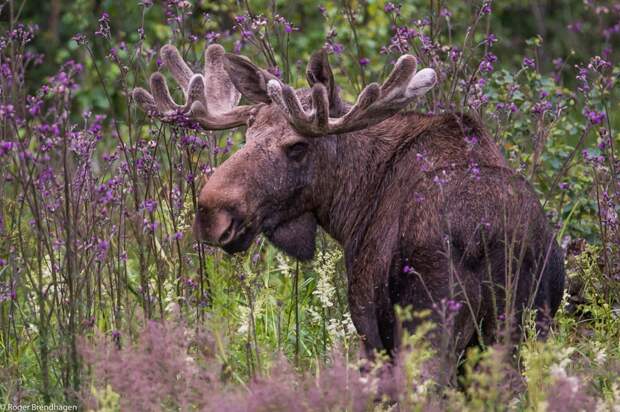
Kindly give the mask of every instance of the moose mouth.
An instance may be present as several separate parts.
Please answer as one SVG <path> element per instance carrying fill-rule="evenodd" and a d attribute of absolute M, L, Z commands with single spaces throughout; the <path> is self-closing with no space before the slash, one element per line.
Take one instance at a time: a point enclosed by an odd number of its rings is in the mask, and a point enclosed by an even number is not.
<path fill-rule="evenodd" d="M 220 236 L 218 243 L 221 248 L 226 252 L 230 254 L 246 251 L 260 231 L 269 239 L 272 244 L 289 255 L 301 260 L 308 260 L 312 258 L 314 253 L 314 244 L 316 229 L 316 221 L 311 213 L 306 213 L 292 219 L 280 221 L 276 223 L 270 219 L 258 225 L 251 225 L 238 219 L 232 219 L 228 226 Z"/>
<path fill-rule="evenodd" d="M 250 226 L 243 224 L 243 222 L 237 219 L 232 219 L 229 225 L 221 235 L 218 243 L 224 251 L 230 254 L 244 251 L 248 249 L 256 235 L 256 231 L 251 228 Z"/>
<path fill-rule="evenodd" d="M 289 225 L 291 221 L 285 221 L 274 223 L 270 218 L 255 227 L 239 219 L 232 218 L 229 225 L 222 233 L 218 241 L 218 245 L 227 253 L 232 254 L 246 251 L 251 246 L 252 242 L 259 233 L 263 233 L 267 238 L 271 239 L 274 233 Z M 247 219 L 251 221 L 252 219 Z"/>

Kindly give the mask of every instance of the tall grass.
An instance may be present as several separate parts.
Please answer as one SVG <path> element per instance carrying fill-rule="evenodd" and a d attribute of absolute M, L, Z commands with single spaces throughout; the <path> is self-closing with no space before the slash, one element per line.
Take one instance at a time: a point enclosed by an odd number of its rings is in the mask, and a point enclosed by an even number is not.
<path fill-rule="evenodd" d="M 162 43 L 144 22 L 132 22 L 134 35 L 123 39 L 113 29 L 114 23 L 105 12 L 90 32 L 76 33 L 72 43 L 81 59 L 64 61 L 53 75 L 35 85 L 29 74 L 47 60 L 30 46 L 38 30 L 21 19 L 21 2 L 8 0 L 2 6 L 4 32 L 0 41 L 0 354 L 0 404 L 77 403 L 103 410 L 369 410 L 394 408 L 395 401 L 405 410 L 452 409 L 617 410 L 620 400 L 620 233 L 618 226 L 620 187 L 618 144 L 617 42 L 619 5 L 585 3 L 579 13 L 584 40 L 596 44 L 593 57 L 554 56 L 552 68 L 545 67 L 543 38 L 531 37 L 517 63 L 499 61 L 494 51 L 508 41 L 490 24 L 495 5 L 486 1 L 466 6 L 433 2 L 413 6 L 385 3 L 368 22 L 368 5 L 348 3 L 320 6 L 324 38 L 345 96 L 354 97 L 363 85 L 381 76 L 399 54 L 412 53 L 439 73 L 440 85 L 415 108 L 426 112 L 463 111 L 479 116 L 504 150 L 509 162 L 533 182 L 567 252 L 570 288 L 547 342 L 538 341 L 531 332 L 516 353 L 502 346 L 465 354 L 454 366 L 460 368 L 461 390 L 439 390 L 424 376 L 422 364 L 435 356 L 423 337 L 435 326 L 428 324 L 406 339 L 407 347 L 396 367 L 380 360 L 368 365 L 358 358 L 358 341 L 348 313 L 342 251 L 324 233 L 319 236 L 317 257 L 310 265 L 292 261 L 260 238 L 245 255 L 232 257 L 195 242 L 190 231 L 198 192 L 205 176 L 243 144 L 242 131 L 211 132 L 168 126 L 145 118 L 130 101 L 132 87 L 146 83 L 147 75 L 159 65 L 156 52 Z M 185 1 L 168 1 L 158 6 L 146 1 L 125 6 L 140 9 L 143 16 L 162 12 L 167 35 L 197 67 L 206 43 L 216 41 L 256 58 L 273 72 L 295 86 L 303 86 L 303 66 L 293 59 L 308 56 L 289 47 L 293 39 L 312 35 L 297 23 L 279 15 L 275 2 L 264 9 L 232 6 L 231 27 L 215 29 L 216 20 L 196 16 L 199 7 Z M 87 87 L 99 88 L 109 112 L 97 113 L 82 105 Z M 372 43 L 366 39 L 375 28 L 380 35 Z"/>

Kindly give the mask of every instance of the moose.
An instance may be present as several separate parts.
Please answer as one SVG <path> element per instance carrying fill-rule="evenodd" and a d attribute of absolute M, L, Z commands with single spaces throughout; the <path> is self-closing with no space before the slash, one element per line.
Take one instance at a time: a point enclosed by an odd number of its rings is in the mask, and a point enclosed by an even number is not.
<path fill-rule="evenodd" d="M 431 311 L 430 319 L 440 323 L 441 302 L 454 302 L 450 333 L 453 353 L 461 353 L 470 346 L 497 342 L 505 325 L 513 340 L 521 338 L 525 309 L 533 309 L 541 336 L 561 302 L 564 286 L 564 260 L 553 231 L 532 186 L 510 167 L 495 141 L 473 116 L 458 113 L 422 114 L 405 110 L 409 104 L 435 86 L 436 74 L 430 67 L 417 72 L 417 59 L 411 55 L 400 56 L 384 83 L 366 85 L 353 105 L 342 99 L 324 49 L 312 54 L 305 73 L 310 87 L 295 90 L 245 57 L 228 53 L 220 45 L 210 45 L 205 52 L 204 73 L 194 73 L 173 45 L 165 45 L 160 52 L 161 59 L 183 91 L 186 101 L 181 105 L 174 102 L 163 74 L 156 72 L 150 78 L 150 92 L 136 87 L 132 98 L 150 115 L 171 123 L 190 121 L 205 130 L 220 130 L 246 126 L 245 145 L 219 166 L 202 187 L 193 229 L 199 240 L 232 253 L 247 250 L 259 233 L 285 253 L 300 260 L 313 259 L 318 225 L 343 246 L 348 283 L 348 300 L 351 316 L 369 357 L 378 349 L 394 355 L 399 348 L 403 329 L 414 331 L 420 320 L 398 321 L 395 306 Z M 428 367 L 437 382 L 453 383 L 453 368 L 439 360 Z M 443 333 L 435 332 L 429 338 L 439 348 Z M 237 105 L 243 96 L 249 105 Z"/>

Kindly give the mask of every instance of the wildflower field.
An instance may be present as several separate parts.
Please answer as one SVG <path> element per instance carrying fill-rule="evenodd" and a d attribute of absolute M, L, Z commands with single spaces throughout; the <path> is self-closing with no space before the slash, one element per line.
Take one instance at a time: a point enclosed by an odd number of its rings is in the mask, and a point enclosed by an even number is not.
<path fill-rule="evenodd" d="M 266 0 L 247 1 L 169 0 L 0 0 L 0 411 L 48 404 L 60 410 L 125 411 L 514 411 L 620 411 L 620 86 L 620 2 L 587 0 L 415 0 L 399 2 L 347 0 L 330 2 Z M 166 124 L 144 114 L 133 101 L 132 89 L 148 85 L 150 75 L 162 65 L 158 50 L 167 43 L 175 45 L 189 64 L 200 68 L 206 46 L 216 43 L 247 57 L 293 87 L 307 87 L 305 68 L 312 52 L 325 47 L 343 97 L 352 102 L 367 84 L 384 79 L 399 56 L 409 53 L 437 73 L 438 84 L 409 108 L 425 113 L 465 112 L 478 119 L 501 148 L 508 162 L 533 184 L 565 255 L 567 278 L 565 296 L 546 340 L 537 338 L 532 316 L 524 320 L 526 335 L 517 350 L 501 342 L 473 349 L 455 359 L 459 383 L 453 387 L 439 387 L 424 374 L 424 363 L 438 354 L 425 337 L 431 331 L 448 331 L 447 325 L 425 322 L 412 334 L 406 334 L 396 364 L 380 353 L 371 363 L 360 355 L 360 342 L 348 310 L 344 254 L 338 243 L 319 230 L 316 255 L 311 262 L 296 262 L 259 236 L 247 252 L 231 255 L 196 241 L 192 230 L 198 195 L 206 177 L 245 143 L 243 127 L 227 131 L 205 131 Z M 428 316 L 401 308 L 398 317 L 404 321 Z M 447 324 L 457 302 L 439 303 Z"/>

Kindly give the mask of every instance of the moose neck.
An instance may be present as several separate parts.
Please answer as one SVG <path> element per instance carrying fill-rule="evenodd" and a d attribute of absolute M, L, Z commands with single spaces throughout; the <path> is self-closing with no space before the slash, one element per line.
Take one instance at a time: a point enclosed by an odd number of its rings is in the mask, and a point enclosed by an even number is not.
<path fill-rule="evenodd" d="M 389 177 L 387 171 L 395 160 L 395 154 L 405 141 L 411 140 L 415 134 L 403 115 L 399 115 L 374 127 L 362 131 L 327 137 L 321 143 L 324 147 L 322 161 L 318 170 L 319 182 L 317 186 L 315 204 L 315 214 L 320 225 L 349 252 L 355 252 L 381 199 L 381 194 L 388 182 Z"/>

